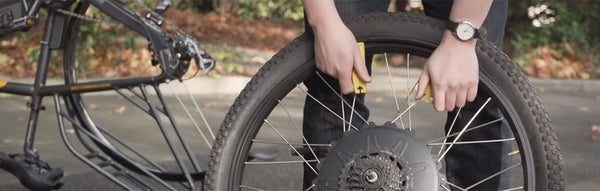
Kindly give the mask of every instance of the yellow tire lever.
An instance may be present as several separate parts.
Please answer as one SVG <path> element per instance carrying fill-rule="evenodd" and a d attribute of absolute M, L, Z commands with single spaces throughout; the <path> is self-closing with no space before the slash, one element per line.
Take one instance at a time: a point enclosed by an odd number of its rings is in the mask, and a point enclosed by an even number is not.
<path fill-rule="evenodd" d="M 354 93 L 358 95 L 358 94 L 362 94 L 366 93 L 367 84 L 361 79 L 360 79 L 355 70 L 353 70 L 352 77 L 353 84 L 354 88 Z M 357 44 L 364 62 L 365 59 L 365 47 L 364 42 L 358 42 Z"/>

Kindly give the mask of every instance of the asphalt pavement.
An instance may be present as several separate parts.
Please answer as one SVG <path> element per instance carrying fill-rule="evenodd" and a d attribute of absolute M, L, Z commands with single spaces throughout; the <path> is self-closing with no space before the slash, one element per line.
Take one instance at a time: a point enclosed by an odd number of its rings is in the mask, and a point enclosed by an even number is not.
<path fill-rule="evenodd" d="M 532 83 L 537 88 L 549 114 L 559 139 L 565 169 L 564 173 L 568 190 L 578 191 L 583 190 L 600 190 L 600 142 L 591 142 L 590 137 L 590 127 L 595 124 L 600 124 L 600 81 L 566 80 L 551 80 L 531 79 Z M 62 190 L 119 190 L 120 188 L 78 160 L 69 152 L 60 138 L 57 120 L 52 99 L 46 99 L 44 103 L 47 109 L 41 113 L 36 142 L 36 147 L 42 158 L 54 166 L 59 166 L 65 169 L 66 183 Z M 201 100 L 198 104 L 202 107 L 212 129 L 216 131 L 226 112 L 237 94 L 250 78 L 244 77 L 222 77 L 220 78 L 202 78 L 192 81 L 190 87 L 194 87 L 191 93 Z M 28 113 L 25 106 L 27 98 L 0 94 L 0 130 L 0 152 L 13 153 L 21 150 L 25 133 L 25 129 Z M 111 95 L 98 94 L 90 96 L 100 119 L 107 121 L 117 121 L 119 125 L 112 129 L 131 139 L 141 142 L 152 140 L 152 135 L 135 136 L 145 127 L 135 123 L 145 120 L 131 117 L 133 108 L 121 108 L 121 102 L 127 102 L 123 99 L 117 99 Z M 12 191 L 25 190 L 12 175 L 0 170 L 0 191 Z M 72 135 L 73 131 L 66 131 Z"/>

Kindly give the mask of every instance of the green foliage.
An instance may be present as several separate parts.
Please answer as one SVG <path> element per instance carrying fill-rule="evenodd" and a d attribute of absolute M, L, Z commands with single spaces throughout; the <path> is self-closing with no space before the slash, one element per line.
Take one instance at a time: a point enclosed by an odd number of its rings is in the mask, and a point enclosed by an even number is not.
<path fill-rule="evenodd" d="M 240 4 L 240 8 L 238 13 L 241 17 L 251 19 L 275 19 L 280 20 L 299 21 L 303 19 L 303 6 L 301 0 L 242 0 Z"/>
<path fill-rule="evenodd" d="M 559 50 L 564 50 L 564 43 L 571 44 L 576 53 L 588 53 L 593 54 L 596 58 L 600 57 L 600 36 L 596 35 L 600 32 L 600 25 L 597 24 L 600 19 L 600 3 L 595 1 L 578 1 L 574 2 L 569 0 L 549 0 L 547 1 L 510 1 L 506 37 L 510 42 L 509 52 L 518 57 L 520 53 L 544 45 L 548 45 Z M 536 8 L 545 5 L 552 11 L 543 12 L 539 15 L 534 13 L 532 17 L 530 12 Z M 542 19 L 548 19 L 553 18 L 554 22 L 533 26 Z"/>

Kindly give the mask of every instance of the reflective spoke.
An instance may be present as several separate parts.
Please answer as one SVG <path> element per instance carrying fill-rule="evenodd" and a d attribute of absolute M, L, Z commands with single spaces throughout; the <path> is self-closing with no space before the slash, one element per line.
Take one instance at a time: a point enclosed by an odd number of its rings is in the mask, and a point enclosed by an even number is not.
<path fill-rule="evenodd" d="M 307 166 L 309 166 L 312 171 L 317 175 L 318 175 L 318 173 L 302 155 L 293 145 L 291 145 L 289 141 L 267 120 L 265 118 L 264 122 L 276 132 L 280 138 L 284 140 L 290 147 L 292 149 L 293 149 L 296 154 L 305 162 Z M 319 162 L 316 156 L 317 162 Z"/>
<path fill-rule="evenodd" d="M 320 163 L 320 162 L 317 156 L 312 148 L 312 147 L 309 143 L 306 138 L 303 134 L 302 131 L 299 126 L 296 122 L 292 117 L 291 115 L 281 101 L 282 100 L 278 100 L 278 103 L 288 116 L 297 130 L 299 135 L 301 135 L 303 140 L 306 144 L 311 152 L 314 158 L 317 159 L 318 163 Z M 288 143 L 289 145 L 289 142 Z"/>
<path fill-rule="evenodd" d="M 491 101 L 491 98 L 488 98 L 485 103 L 481 106 L 475 114 L 463 128 L 457 136 L 453 141 L 452 144 L 450 144 L 443 154 L 442 154 L 438 160 L 438 162 L 442 162 L 440 161 L 443 160 L 445 156 L 450 150 L 453 146 L 460 138 L 465 131 L 471 124 L 474 120 L 488 103 Z"/>
<path fill-rule="evenodd" d="M 305 190 L 306 191 L 308 191 L 314 188 L 315 187 L 317 186 L 314 184 L 313 183 L 310 187 Z"/>
<path fill-rule="evenodd" d="M 459 145 L 462 144 L 472 144 L 489 143 L 506 142 L 513 141 L 516 139 L 514 138 L 511 138 L 507 139 L 502 139 L 492 140 L 474 141 L 469 141 L 457 142 L 453 144 Z M 430 146 L 443 145 L 448 145 L 453 143 L 448 143 L 444 142 L 445 143 L 430 143 L 426 145 Z"/>
<path fill-rule="evenodd" d="M 299 89 L 312 99 L 323 107 L 338 118 L 343 120 L 344 119 L 337 114 L 338 113 L 333 112 L 330 108 L 326 106 L 321 102 L 315 98 L 304 89 L 301 86 L 297 85 L 298 90 Z M 347 122 L 350 127 L 356 130 L 358 130 L 358 128 L 351 124 L 352 123 Z"/>
<path fill-rule="evenodd" d="M 466 190 L 468 190 L 477 186 L 478 185 L 482 184 L 482 183 L 487 181 L 499 175 L 516 167 L 521 165 L 521 163 L 518 163 L 510 167 L 500 171 L 499 172 L 492 175 L 472 185 L 466 188 Z"/>

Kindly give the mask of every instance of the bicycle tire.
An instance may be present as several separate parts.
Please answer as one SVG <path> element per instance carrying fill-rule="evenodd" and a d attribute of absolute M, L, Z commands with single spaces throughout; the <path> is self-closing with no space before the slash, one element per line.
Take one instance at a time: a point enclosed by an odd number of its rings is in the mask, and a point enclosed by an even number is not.
<path fill-rule="evenodd" d="M 144 171 L 149 172 L 166 181 L 185 181 L 187 177 L 181 172 L 159 169 L 149 164 L 139 161 L 115 148 L 115 144 L 109 140 L 109 138 L 101 132 L 93 117 L 90 115 L 91 111 L 85 103 L 89 103 L 84 100 L 82 95 L 78 93 L 74 93 L 65 96 L 65 104 L 70 115 L 74 116 L 81 126 L 98 138 L 98 140 L 92 139 L 84 140 L 86 135 L 76 130 L 77 138 L 81 141 L 80 143 L 88 150 L 95 152 L 95 149 L 89 142 L 93 143 L 100 151 L 108 156 L 112 160 L 132 171 L 147 176 Z M 67 33 L 68 34 L 65 40 L 63 56 L 64 60 L 63 69 L 64 67 L 64 76 L 66 84 L 74 84 L 78 82 L 78 69 L 76 65 L 76 61 L 79 45 L 79 39 L 81 32 L 82 19 L 72 18 L 68 24 Z M 83 15 L 90 6 L 89 2 L 81 2 L 75 10 L 76 13 Z M 202 180 L 205 174 L 204 172 L 193 172 L 190 177 L 196 181 Z"/>
<path fill-rule="evenodd" d="M 223 122 L 214 143 L 204 187 L 209 190 L 239 190 L 245 161 L 253 140 L 263 124 L 265 119 L 277 105 L 277 101 L 281 99 L 297 85 L 307 79 L 316 69 L 314 61 L 312 36 L 304 34 L 279 51 L 252 79 L 237 98 Z M 490 92 L 500 104 L 499 105 L 514 125 L 512 129 L 514 136 L 519 139 L 520 156 L 526 160 L 523 172 L 527 176 L 524 190 L 565 190 L 558 141 L 547 113 L 535 90 L 524 75 L 508 57 L 488 42 L 479 39 L 476 50 L 480 64 L 480 80 L 484 87 L 479 90 Z M 441 39 L 445 24 L 439 20 L 419 15 L 400 13 L 372 13 L 353 17 L 345 23 L 354 34 L 358 41 L 365 42 L 366 46 L 383 48 L 394 46 L 413 51 L 410 53 L 428 55 L 433 51 Z"/>

